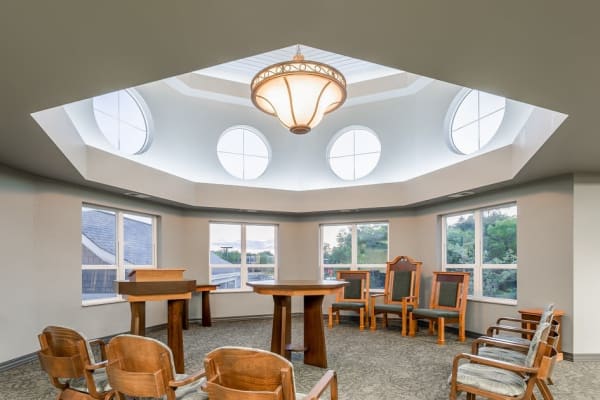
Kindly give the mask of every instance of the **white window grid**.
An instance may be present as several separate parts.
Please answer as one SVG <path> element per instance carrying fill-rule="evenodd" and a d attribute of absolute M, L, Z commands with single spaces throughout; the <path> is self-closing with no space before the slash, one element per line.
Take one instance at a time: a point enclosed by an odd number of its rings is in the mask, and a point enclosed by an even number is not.
<path fill-rule="evenodd" d="M 358 244 L 357 225 L 375 224 L 386 224 L 388 227 L 388 246 L 386 258 L 389 260 L 389 243 L 390 241 L 389 222 L 385 221 L 367 221 L 369 222 L 347 223 L 341 223 L 321 224 L 319 231 L 319 242 L 320 248 L 319 252 L 320 268 L 320 275 L 321 279 L 325 279 L 325 268 L 343 269 L 352 270 L 379 270 L 385 273 L 387 263 L 377 264 L 370 263 L 364 264 L 358 264 Z M 324 264 L 323 241 L 323 236 L 322 229 L 327 226 L 351 226 L 351 263 L 347 264 Z M 384 289 L 374 289 L 372 292 L 382 291 Z"/>
<path fill-rule="evenodd" d="M 472 270 L 473 274 L 473 294 L 469 294 L 468 299 L 478 301 L 513 305 L 517 304 L 517 300 L 494 297 L 483 296 L 483 270 L 488 269 L 518 269 L 518 264 L 497 264 L 483 263 L 483 226 L 482 215 L 486 211 L 503 208 L 512 206 L 516 206 L 516 202 L 477 209 L 466 210 L 442 216 L 442 260 L 443 270 L 452 269 L 465 269 Z M 466 214 L 473 214 L 474 218 L 475 237 L 474 260 L 474 264 L 449 264 L 447 261 L 447 244 L 446 240 L 447 234 L 447 229 L 446 218 Z"/>
<path fill-rule="evenodd" d="M 240 264 L 228 264 L 224 265 L 220 264 L 209 264 L 209 282 L 212 278 L 214 270 L 229 268 L 240 268 L 240 288 L 217 288 L 216 292 L 243 292 L 252 291 L 252 288 L 246 285 L 248 281 L 248 269 L 253 267 L 260 268 L 273 268 L 274 272 L 274 280 L 277 280 L 278 276 L 278 225 L 274 224 L 260 223 L 244 223 L 216 221 L 214 222 L 210 222 L 210 224 L 217 224 L 238 225 L 241 227 Z M 274 226 L 274 264 L 247 264 L 246 226 Z M 210 260 L 210 243 L 211 239 L 209 236 L 209 262 Z"/>
<path fill-rule="evenodd" d="M 117 240 L 115 250 L 115 256 L 116 264 L 109 265 L 105 264 L 97 265 L 90 264 L 82 265 L 82 270 L 116 270 L 116 280 L 126 280 L 125 269 L 157 269 L 157 218 L 153 215 L 130 211 L 117 209 L 89 204 L 83 204 L 83 207 L 91 208 L 115 213 L 116 233 Z M 125 248 L 124 243 L 124 214 L 131 215 L 136 215 L 147 218 L 151 218 L 152 222 L 152 264 L 146 265 L 131 265 L 125 264 L 124 259 Z M 97 305 L 125 301 L 124 296 L 117 293 L 115 297 L 86 300 L 82 300 L 82 305 L 87 306 Z"/>

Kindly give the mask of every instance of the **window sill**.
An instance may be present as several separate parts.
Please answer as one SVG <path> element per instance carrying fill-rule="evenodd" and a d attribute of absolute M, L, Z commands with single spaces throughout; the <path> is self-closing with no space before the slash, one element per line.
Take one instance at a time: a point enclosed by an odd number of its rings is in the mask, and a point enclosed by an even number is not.
<path fill-rule="evenodd" d="M 516 306 L 517 304 L 517 300 L 509 299 L 500 299 L 490 298 L 480 297 L 468 296 L 467 300 L 470 301 L 484 303 L 488 303 L 501 305 L 505 305 Z"/>
<path fill-rule="evenodd" d="M 86 301 L 82 301 L 82 307 L 87 307 L 98 306 L 102 305 L 120 303 L 127 302 L 127 300 L 121 297 L 114 297 L 116 298 L 104 299 L 90 300 Z"/>

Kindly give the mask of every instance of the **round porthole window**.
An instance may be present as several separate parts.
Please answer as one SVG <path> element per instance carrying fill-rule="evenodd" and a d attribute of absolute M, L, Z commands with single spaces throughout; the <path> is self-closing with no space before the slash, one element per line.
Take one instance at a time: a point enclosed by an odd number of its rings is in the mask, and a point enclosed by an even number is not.
<path fill-rule="evenodd" d="M 217 146 L 217 154 L 219 161 L 225 170 L 231 175 L 237 178 L 245 180 L 255 179 L 262 175 L 268 166 L 270 159 L 270 153 L 266 142 L 258 131 L 250 127 L 242 126 L 228 129 L 220 136 Z"/>
<path fill-rule="evenodd" d="M 372 172 L 377 165 L 380 158 L 381 148 L 381 144 L 376 134 L 365 128 L 352 128 L 341 131 L 334 139 L 329 148 L 327 156 L 330 167 L 335 174 L 341 179 L 351 181 L 359 179 L 366 176 Z"/>
<path fill-rule="evenodd" d="M 501 124 L 505 113 L 506 101 L 504 97 L 497 96 L 476 90 L 470 90 L 460 103 L 453 117 L 450 130 L 451 143 L 456 151 L 465 155 L 474 153 L 484 147 L 494 136 L 497 132 Z"/>
<path fill-rule="evenodd" d="M 92 102 L 94 115 L 97 124 L 101 132 L 112 146 L 120 152 L 131 155 L 142 153 L 146 148 L 149 142 L 148 124 L 145 116 L 140 106 L 133 96 L 126 90 L 121 90 L 100 96 L 94 97 Z"/>

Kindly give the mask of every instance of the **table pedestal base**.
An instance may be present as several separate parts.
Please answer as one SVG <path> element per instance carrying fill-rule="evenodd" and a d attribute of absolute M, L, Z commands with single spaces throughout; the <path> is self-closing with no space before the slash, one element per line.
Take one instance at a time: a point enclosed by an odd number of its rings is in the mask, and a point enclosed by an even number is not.
<path fill-rule="evenodd" d="M 290 344 L 291 340 L 291 296 L 273 295 L 274 305 L 274 314 L 272 332 L 271 351 L 281 355 L 290 361 L 292 351 L 304 351 L 304 363 L 323 368 L 327 368 L 327 361 L 322 311 L 323 295 L 308 295 L 304 296 L 304 346 L 297 348 Z"/>

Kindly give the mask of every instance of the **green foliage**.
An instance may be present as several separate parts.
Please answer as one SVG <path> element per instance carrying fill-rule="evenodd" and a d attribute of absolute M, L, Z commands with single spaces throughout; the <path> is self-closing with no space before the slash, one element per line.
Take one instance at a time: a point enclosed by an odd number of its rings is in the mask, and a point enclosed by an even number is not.
<path fill-rule="evenodd" d="M 216 250 L 218 251 L 213 251 L 214 254 L 224 260 L 232 264 L 241 264 L 241 254 L 239 251 L 235 250 L 231 251 L 232 250 Z"/>
<path fill-rule="evenodd" d="M 357 226 L 357 247 L 358 264 L 383 264 L 387 261 L 388 241 L 388 229 L 387 225 L 379 224 L 363 224 Z M 351 232 L 343 230 L 339 232 L 336 238 L 336 244 L 332 247 L 327 243 L 324 244 L 323 251 L 323 256 L 325 264 L 349 264 L 352 262 L 351 257 L 351 249 L 352 237 Z"/>
<path fill-rule="evenodd" d="M 492 212 L 484 218 L 483 224 L 484 228 L 483 249 L 483 262 L 489 264 L 515 264 L 517 260 L 516 230 L 517 226 L 516 216 L 510 216 L 504 215 L 498 212 Z"/>
<path fill-rule="evenodd" d="M 467 218 L 461 216 L 458 222 L 447 227 L 446 235 L 447 253 L 447 264 L 474 264 L 475 240 L 475 229 L 474 218 L 471 213 Z"/>

